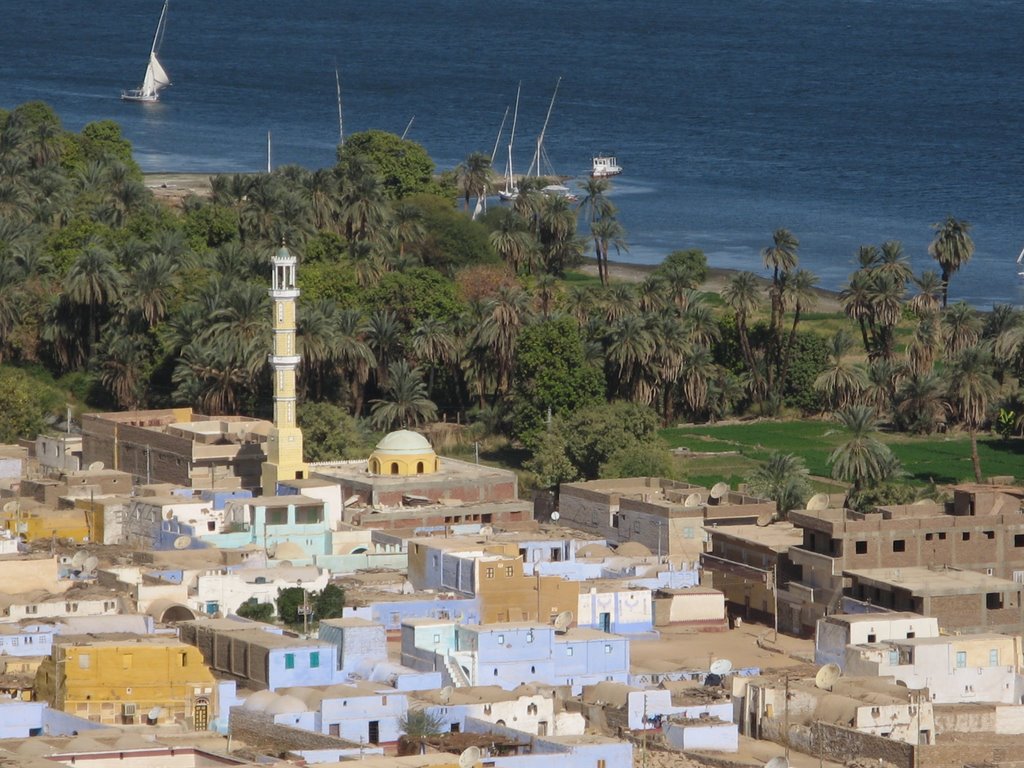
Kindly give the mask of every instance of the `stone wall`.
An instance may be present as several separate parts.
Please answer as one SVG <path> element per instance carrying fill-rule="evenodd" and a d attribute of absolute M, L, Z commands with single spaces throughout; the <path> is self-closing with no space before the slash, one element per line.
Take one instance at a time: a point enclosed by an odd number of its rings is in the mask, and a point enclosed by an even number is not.
<path fill-rule="evenodd" d="M 273 716 L 260 712 L 245 711 L 241 706 L 230 709 L 229 726 L 232 737 L 239 739 L 259 751 L 275 755 L 302 750 L 327 750 L 350 749 L 359 745 L 336 737 L 274 723 Z"/>
<path fill-rule="evenodd" d="M 822 722 L 814 722 L 809 729 L 809 752 L 845 763 L 852 755 L 873 760 L 882 760 L 900 768 L 914 768 L 914 746 L 906 743 L 867 734 L 847 728 Z M 936 764 L 923 759 L 920 765 L 932 767 Z"/>

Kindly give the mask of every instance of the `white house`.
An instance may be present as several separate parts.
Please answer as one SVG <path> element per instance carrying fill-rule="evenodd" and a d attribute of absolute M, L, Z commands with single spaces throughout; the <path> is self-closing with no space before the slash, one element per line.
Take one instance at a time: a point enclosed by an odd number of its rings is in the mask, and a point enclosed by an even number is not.
<path fill-rule="evenodd" d="M 934 638 L 939 636 L 938 619 L 909 612 L 877 612 L 875 613 L 829 615 L 817 621 L 815 641 L 815 660 L 818 665 L 832 663 L 844 667 L 846 659 L 846 646 L 918 638 Z"/>
<path fill-rule="evenodd" d="M 189 590 L 188 606 L 205 613 L 209 613 L 209 606 L 216 604 L 216 610 L 224 614 L 235 613 L 242 604 L 255 597 L 256 602 L 274 604 L 279 589 L 302 588 L 312 592 L 322 590 L 329 582 L 329 573 L 312 566 L 280 566 L 273 568 L 242 568 L 209 570 L 197 575 L 193 588 Z"/>

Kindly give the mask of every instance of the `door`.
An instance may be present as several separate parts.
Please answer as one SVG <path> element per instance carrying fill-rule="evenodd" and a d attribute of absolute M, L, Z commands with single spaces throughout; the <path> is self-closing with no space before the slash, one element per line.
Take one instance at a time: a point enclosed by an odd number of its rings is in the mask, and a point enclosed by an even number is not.
<path fill-rule="evenodd" d="M 368 726 L 368 742 L 374 744 L 379 744 L 380 738 L 379 725 L 379 721 L 369 721 Z"/>
<path fill-rule="evenodd" d="M 548 729 L 548 725 L 547 721 L 538 721 L 538 736 L 546 736 Z"/>
<path fill-rule="evenodd" d="M 333 723 L 329 725 L 329 735 L 333 737 L 340 737 L 340 723 Z"/>
<path fill-rule="evenodd" d="M 611 622 L 610 613 L 606 612 L 599 613 L 599 617 L 602 631 L 609 633 L 611 632 Z"/>
<path fill-rule="evenodd" d="M 196 700 L 194 707 L 194 724 L 195 730 L 207 730 L 209 719 L 209 704 L 207 699 L 202 698 Z"/>

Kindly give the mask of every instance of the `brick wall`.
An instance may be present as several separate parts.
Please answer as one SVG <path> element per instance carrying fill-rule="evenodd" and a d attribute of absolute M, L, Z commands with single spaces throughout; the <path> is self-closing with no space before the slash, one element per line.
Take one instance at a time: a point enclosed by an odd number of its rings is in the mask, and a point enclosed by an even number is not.
<path fill-rule="evenodd" d="M 279 755 L 283 753 L 301 750 L 332 749 L 350 749 L 360 746 L 343 739 L 274 723 L 272 716 L 264 713 L 247 711 L 238 706 L 230 709 L 229 726 L 232 736 L 239 739 L 259 751 Z"/>

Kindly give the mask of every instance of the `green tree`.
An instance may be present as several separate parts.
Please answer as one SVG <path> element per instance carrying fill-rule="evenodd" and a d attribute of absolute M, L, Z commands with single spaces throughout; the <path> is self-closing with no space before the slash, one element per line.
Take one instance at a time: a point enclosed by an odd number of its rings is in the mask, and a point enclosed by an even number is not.
<path fill-rule="evenodd" d="M 287 588 L 279 588 L 276 600 L 277 615 L 284 624 L 294 625 L 303 623 L 302 609 L 304 605 L 309 606 L 310 602 L 308 592 L 301 587 L 289 587 Z"/>
<path fill-rule="evenodd" d="M 495 263 L 499 260 L 490 239 L 489 228 L 480 221 L 474 221 L 460 213 L 447 199 L 427 194 L 416 194 L 403 201 L 411 208 L 420 211 L 423 236 L 407 245 L 407 251 L 419 257 L 423 264 L 450 276 L 463 267 L 483 263 Z"/>
<path fill-rule="evenodd" d="M 776 501 L 776 512 L 779 519 L 785 519 L 790 511 L 803 508 L 812 491 L 809 480 L 810 474 L 803 459 L 796 455 L 773 452 L 765 463 L 748 475 L 747 480 L 748 488 L 752 494 Z"/>
<path fill-rule="evenodd" d="M 312 604 L 315 616 L 317 621 L 342 617 L 345 605 L 345 591 L 336 584 L 329 583 L 313 596 Z"/>
<path fill-rule="evenodd" d="M 0 443 L 13 444 L 19 439 L 33 439 L 45 429 L 46 419 L 53 411 L 52 407 L 54 398 L 49 388 L 44 386 L 20 369 L 0 365 Z"/>
<path fill-rule="evenodd" d="M 251 597 L 240 605 L 236 612 L 237 616 L 255 621 L 267 623 L 271 621 L 274 615 L 274 605 L 270 603 L 259 602 L 256 597 Z"/>
<path fill-rule="evenodd" d="M 944 221 L 934 224 L 935 237 L 929 246 L 929 253 L 938 263 L 941 269 L 942 291 L 942 307 L 946 307 L 948 300 L 948 287 L 952 276 L 970 261 L 973 255 L 975 246 L 969 234 L 970 226 L 968 222 L 948 216 Z"/>
<path fill-rule="evenodd" d="M 667 446 L 659 441 L 626 446 L 616 451 L 600 466 L 599 475 L 603 478 L 648 477 L 657 477 L 673 479 L 677 477 L 678 473 Z"/>
<path fill-rule="evenodd" d="M 674 294 L 678 295 L 681 290 L 696 289 L 706 281 L 708 273 L 707 259 L 703 251 L 696 249 L 678 250 L 669 253 L 654 272 L 655 275 L 663 277 L 670 283 Z"/>
<path fill-rule="evenodd" d="M 444 724 L 443 718 L 439 715 L 425 709 L 410 708 L 404 716 L 399 720 L 399 727 L 407 744 L 417 749 L 421 755 L 426 752 L 426 745 L 429 738 L 440 735 Z"/>
<path fill-rule="evenodd" d="M 410 367 L 403 359 L 389 365 L 388 382 L 382 397 L 372 401 L 371 420 L 377 427 L 386 431 L 397 428 L 409 428 L 436 418 L 437 408 L 434 402 L 430 400 L 419 369 Z"/>
<path fill-rule="evenodd" d="M 562 436 L 549 432 L 541 432 L 537 438 L 532 456 L 524 462 L 524 468 L 532 474 L 536 487 L 556 489 L 560 484 L 580 480 L 580 471 L 567 456 L 565 441 Z"/>
<path fill-rule="evenodd" d="M 381 178 L 386 195 L 391 199 L 400 199 L 419 192 L 434 191 L 434 163 L 424 148 L 416 142 L 403 139 L 394 134 L 379 130 L 369 130 L 348 135 L 344 144 L 338 147 L 338 162 L 342 163 L 351 156 L 360 156 L 370 163 L 374 170 Z"/>
<path fill-rule="evenodd" d="M 299 405 L 297 413 L 299 426 L 303 430 L 305 459 L 309 462 L 345 460 L 366 457 L 371 441 L 370 436 L 360 423 L 343 408 L 332 403 L 322 402 L 313 402 Z"/>
<path fill-rule="evenodd" d="M 846 441 L 833 450 L 829 457 L 833 477 L 851 483 L 851 496 L 857 496 L 863 489 L 873 487 L 890 475 L 894 466 L 899 466 L 890 449 L 876 437 L 878 423 L 873 409 L 869 406 L 854 405 L 834 413 L 846 436 Z"/>
<path fill-rule="evenodd" d="M 539 437 L 545 430 L 547 415 L 564 416 L 600 402 L 603 395 L 603 384 L 601 371 L 586 363 L 584 343 L 576 324 L 571 318 L 563 317 L 529 325 L 524 328 L 519 337 L 512 377 L 512 433 L 529 449 L 533 449 Z"/>
<path fill-rule="evenodd" d="M 625 448 L 639 444 L 651 444 L 655 442 L 659 419 L 653 410 L 645 406 L 625 401 L 617 401 L 582 409 L 564 418 L 554 419 L 551 431 L 561 436 L 565 443 L 567 456 L 585 479 L 596 479 L 599 475 L 601 465 L 605 463 L 617 452 Z"/>
<path fill-rule="evenodd" d="M 982 474 L 977 445 L 977 432 L 984 422 L 989 405 L 998 393 L 998 386 L 991 374 L 992 365 L 991 350 L 988 343 L 964 349 L 950 366 L 949 379 L 949 396 L 961 420 L 968 430 L 970 438 L 972 466 L 976 482 L 982 482 Z"/>
<path fill-rule="evenodd" d="M 390 272 L 382 276 L 375 286 L 364 292 L 361 298 L 361 305 L 369 311 L 379 307 L 387 307 L 394 313 L 406 334 L 430 318 L 451 325 L 467 310 L 458 295 L 455 284 L 435 269 L 420 267 L 401 272 Z"/>

